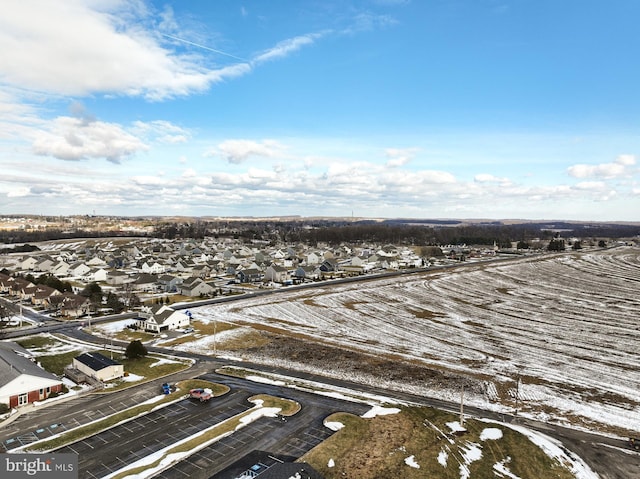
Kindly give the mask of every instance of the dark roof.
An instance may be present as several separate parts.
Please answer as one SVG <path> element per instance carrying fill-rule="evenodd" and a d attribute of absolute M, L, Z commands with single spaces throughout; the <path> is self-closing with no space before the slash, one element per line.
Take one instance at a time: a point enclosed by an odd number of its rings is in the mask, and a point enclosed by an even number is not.
<path fill-rule="evenodd" d="M 261 473 L 256 477 L 259 479 L 289 479 L 293 477 L 301 479 L 324 479 L 321 475 L 307 463 L 282 463 L 276 464 Z"/>
<path fill-rule="evenodd" d="M 76 357 L 75 359 L 95 371 L 99 371 L 113 365 L 119 365 L 121 364 L 111 359 L 106 357 L 100 353 L 95 352 L 93 353 L 84 353 Z"/>

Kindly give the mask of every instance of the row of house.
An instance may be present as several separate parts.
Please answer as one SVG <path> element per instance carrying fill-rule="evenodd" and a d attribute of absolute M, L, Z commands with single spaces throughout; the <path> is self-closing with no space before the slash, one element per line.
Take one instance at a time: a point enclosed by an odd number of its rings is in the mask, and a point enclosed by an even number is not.
<path fill-rule="evenodd" d="M 10 297 L 20 301 L 26 301 L 42 309 L 58 311 L 61 315 L 76 318 L 87 314 L 90 310 L 91 304 L 88 298 L 68 292 L 61 292 L 51 287 L 41 284 L 34 284 L 24 278 L 11 276 L 0 272 L 0 294 L 6 294 Z"/>
<path fill-rule="evenodd" d="M 171 294 L 197 298 L 223 294 L 240 284 L 288 284 L 319 280 L 340 276 L 366 274 L 373 271 L 419 267 L 425 263 L 411 248 L 351 246 L 310 248 L 304 245 L 269 247 L 261 243 L 249 245 L 228 238 L 216 240 L 209 238 L 200 242 L 190 241 L 183 242 L 154 239 L 140 239 L 120 240 L 115 244 L 108 240 L 76 240 L 69 243 L 44 243 L 42 252 L 2 255 L 0 269 L 6 268 L 13 273 L 47 274 L 71 283 L 76 294 L 89 283 L 99 283 L 103 289 L 124 295 L 148 296 Z M 31 285 L 21 278 L 4 275 L 0 277 L 0 291 L 44 309 L 58 311 L 66 317 L 77 317 L 87 313 L 91 306 L 89 301 L 70 293 L 61 294 L 41 285 Z"/>

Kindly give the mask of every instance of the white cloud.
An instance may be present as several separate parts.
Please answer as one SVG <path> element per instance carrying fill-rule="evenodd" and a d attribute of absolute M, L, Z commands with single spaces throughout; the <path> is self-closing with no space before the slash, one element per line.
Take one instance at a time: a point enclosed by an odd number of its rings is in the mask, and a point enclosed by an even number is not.
<path fill-rule="evenodd" d="M 169 184 L 167 180 L 159 176 L 137 176 L 130 179 L 137 185 L 148 186 L 156 186 Z"/>
<path fill-rule="evenodd" d="M 138 121 L 134 122 L 132 131 L 139 136 L 145 136 L 161 143 L 174 144 L 184 143 L 188 141 L 191 135 L 189 131 L 168 121 L 160 120 L 156 120 L 154 121 L 146 122 Z"/>
<path fill-rule="evenodd" d="M 386 148 L 385 153 L 388 159 L 386 166 L 390 168 L 395 168 L 403 166 L 411 161 L 415 155 L 419 150 L 418 148 L 407 148 L 403 149 L 393 148 Z"/>
<path fill-rule="evenodd" d="M 7 194 L 7 197 L 11 198 L 28 196 L 31 192 L 30 188 L 25 186 L 19 186 L 21 187 L 14 188 L 10 190 Z"/>
<path fill-rule="evenodd" d="M 512 181 L 505 177 L 497 177 L 491 174 L 487 174 L 481 173 L 483 174 L 478 174 L 474 176 L 474 181 L 477 183 L 494 183 L 505 185 L 510 184 Z"/>
<path fill-rule="evenodd" d="M 148 146 L 137 137 L 127 132 L 118 124 L 95 121 L 88 122 L 81 118 L 63 117 L 58 117 L 49 124 L 47 129 L 43 129 L 36 132 L 32 147 L 35 154 L 45 156 L 52 156 L 59 159 L 75 161 L 92 158 L 104 158 L 115 163 L 139 151 L 147 150 Z"/>
<path fill-rule="evenodd" d="M 143 28 L 151 22 L 151 15 L 140 2 L 119 0 L 88 2 L 80 0 L 66 0 L 62 2 L 52 2 L 45 0 L 16 0 L 5 8 L 0 19 L 0 75 L 3 83 L 27 90 L 74 96 L 83 96 L 95 93 L 111 93 L 129 95 L 141 95 L 149 99 L 158 100 L 205 90 L 213 83 L 247 73 L 251 69 L 248 64 L 238 64 L 215 70 L 208 69 L 199 64 L 194 56 L 180 56 L 162 46 L 160 38 L 152 28 Z M 160 23 L 171 24 L 171 16 L 166 9 Z"/>
<path fill-rule="evenodd" d="M 353 25 L 344 32 L 347 33 L 354 33 L 362 31 L 370 31 L 385 28 L 397 24 L 397 20 L 391 16 L 374 14 L 367 12 L 362 12 L 355 16 Z"/>
<path fill-rule="evenodd" d="M 627 166 L 632 166 L 636 164 L 636 159 L 634 155 L 626 154 L 622 154 L 622 155 L 617 156 L 616 163 Z"/>
<path fill-rule="evenodd" d="M 267 139 L 260 142 L 252 140 L 240 139 L 234 140 L 227 140 L 221 143 L 216 148 L 205 153 L 205 156 L 223 156 L 229 163 L 236 164 L 240 164 L 250 157 L 254 156 L 271 158 L 280 156 L 285 151 L 285 146 L 276 141 Z"/>
<path fill-rule="evenodd" d="M 627 176 L 631 174 L 631 169 L 629 168 L 635 165 L 636 161 L 635 156 L 626 154 L 622 155 L 619 155 L 614 162 L 595 165 L 578 164 L 569 167 L 567 171 L 570 176 L 577 178 L 583 178 L 598 177 L 608 179 Z"/>
<path fill-rule="evenodd" d="M 329 33 L 327 32 L 322 32 L 320 33 L 313 33 L 299 36 L 279 42 L 278 44 L 254 57 L 253 62 L 256 63 L 260 63 L 287 56 L 292 53 L 299 50 L 304 46 L 312 44 L 318 39 Z"/>
<path fill-rule="evenodd" d="M 583 181 L 585 182 L 580 182 L 575 185 L 574 184 L 574 188 L 579 190 L 594 191 L 600 191 L 605 190 L 607 186 L 605 182 L 601 181 Z"/>

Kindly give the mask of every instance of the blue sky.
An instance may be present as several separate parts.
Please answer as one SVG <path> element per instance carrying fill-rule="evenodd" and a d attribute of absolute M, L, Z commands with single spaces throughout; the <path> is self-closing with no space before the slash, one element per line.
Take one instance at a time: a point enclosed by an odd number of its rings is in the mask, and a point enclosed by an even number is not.
<path fill-rule="evenodd" d="M 64 214 L 234 216 L 328 216 L 446 218 L 503 218 L 638 221 L 640 211 L 640 66 L 638 62 L 640 3 L 634 0 L 332 0 L 266 1 L 8 0 L 0 20 L 0 214 Z"/>

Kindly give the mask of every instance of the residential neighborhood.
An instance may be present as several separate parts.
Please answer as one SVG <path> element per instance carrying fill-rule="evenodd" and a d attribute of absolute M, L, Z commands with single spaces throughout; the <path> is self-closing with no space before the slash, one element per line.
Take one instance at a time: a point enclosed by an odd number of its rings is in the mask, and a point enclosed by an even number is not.
<path fill-rule="evenodd" d="M 422 268 L 434 264 L 496 255 L 494 249 L 473 249 L 457 246 L 429 249 L 429 254 L 423 249 L 390 245 L 356 245 L 342 244 L 337 247 L 320 244 L 314 247 L 302 244 L 282 244 L 273 246 L 259 240 L 251 244 L 229 238 L 180 241 L 142 238 L 104 239 L 59 241 L 40 243 L 38 251 L 26 253 L 9 253 L 0 256 L 0 295 L 59 318 L 71 319 L 114 312 L 114 307 L 106 298 L 111 294 L 121 309 L 137 309 L 158 303 L 174 303 L 240 293 L 259 288 L 276 288 L 301 283 L 406 269 Z M 47 286 L 41 278 L 51 279 L 70 286 L 70 290 Z M 87 289 L 91 285 L 99 285 L 99 301 L 90 299 Z M 166 326 L 152 324 L 142 314 L 143 329 L 155 330 Z"/>

